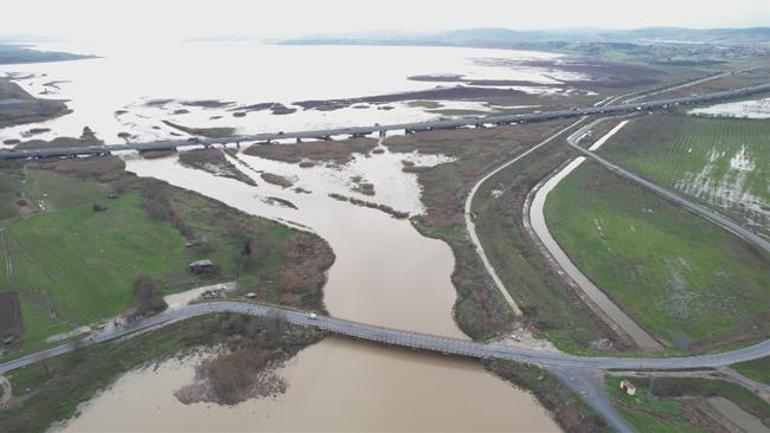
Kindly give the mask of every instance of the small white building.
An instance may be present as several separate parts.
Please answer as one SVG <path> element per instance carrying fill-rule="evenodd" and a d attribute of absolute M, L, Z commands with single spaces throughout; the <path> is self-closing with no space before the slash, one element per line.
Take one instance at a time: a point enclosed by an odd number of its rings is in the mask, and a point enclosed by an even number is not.
<path fill-rule="evenodd" d="M 627 380 L 624 379 L 620 381 L 619 385 L 620 389 L 626 392 L 627 394 L 632 396 L 636 394 L 636 387 L 631 383 Z"/>

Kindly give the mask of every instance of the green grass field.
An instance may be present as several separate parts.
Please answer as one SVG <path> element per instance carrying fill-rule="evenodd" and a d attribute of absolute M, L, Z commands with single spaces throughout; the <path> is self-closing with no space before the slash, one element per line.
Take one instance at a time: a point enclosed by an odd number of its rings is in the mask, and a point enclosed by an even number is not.
<path fill-rule="evenodd" d="M 691 433 L 713 431 L 708 428 L 698 426 L 690 421 L 693 411 L 692 397 L 703 398 L 718 396 L 726 398 L 739 406 L 744 410 L 761 419 L 765 419 L 770 413 L 770 406 L 752 393 L 737 385 L 723 381 L 694 378 L 679 378 L 661 377 L 652 379 L 648 378 L 629 378 L 636 388 L 636 395 L 631 396 L 619 389 L 620 377 L 609 376 L 606 380 L 606 385 L 613 403 L 624 418 L 640 431 L 652 433 L 667 433 L 672 432 Z M 689 397 L 685 401 L 680 398 Z M 685 411 L 685 405 L 690 407 Z"/>
<path fill-rule="evenodd" d="M 49 171 L 29 170 L 27 186 L 31 196 L 50 204 L 51 211 L 37 214 L 9 225 L 5 232 L 6 245 L 13 269 L 6 287 L 19 291 L 25 322 L 24 344 L 41 344 L 48 336 L 119 314 L 133 305 L 132 280 L 139 275 L 149 275 L 170 282 L 186 279 L 185 239 L 169 224 L 159 224 L 148 217 L 141 207 L 143 199 L 139 193 L 125 194 L 114 200 L 107 200 L 103 186 L 95 182 L 65 177 Z M 94 212 L 92 206 L 96 201 L 109 207 L 106 212 Z"/>
<path fill-rule="evenodd" d="M 745 376 L 762 383 L 770 385 L 770 358 L 763 358 L 756 360 L 732 365 L 732 368 Z"/>
<path fill-rule="evenodd" d="M 630 396 L 619 388 L 620 377 L 608 376 L 606 382 L 611 400 L 623 417 L 641 432 L 650 433 L 692 433 L 714 431 L 710 428 L 696 425 L 692 421 L 695 417 L 703 422 L 703 417 L 697 417 L 697 402 L 692 401 L 693 397 L 703 399 L 714 396 L 724 397 L 760 419 L 766 419 L 770 412 L 770 405 L 740 386 L 723 381 L 694 378 L 629 378 L 637 389 L 636 395 Z"/>
<path fill-rule="evenodd" d="M 527 193 L 541 177 L 553 170 L 570 155 L 560 142 L 554 144 L 534 153 L 518 163 L 503 170 L 481 186 L 474 198 L 472 209 L 476 216 L 477 233 L 497 273 L 529 320 L 537 324 L 541 334 L 562 350 L 580 353 L 589 352 L 591 343 L 603 337 L 596 323 L 591 320 L 591 314 L 564 283 L 554 274 L 521 226 L 523 203 Z"/>
<path fill-rule="evenodd" d="M 555 238 L 580 269 L 644 328 L 681 348 L 695 343 L 706 348 L 764 337 L 770 333 L 767 305 L 770 301 L 770 259 L 744 242 L 711 224 L 640 187 L 612 174 L 594 163 L 587 162 L 562 181 L 550 194 L 545 205 L 546 221 Z"/>
<path fill-rule="evenodd" d="M 241 214 L 202 196 L 158 183 L 148 186 L 129 177 L 123 179 L 138 184 L 127 188 L 113 200 L 106 197 L 115 185 L 59 174 L 53 170 L 18 169 L 27 176 L 22 188 L 24 196 L 36 203 L 43 203 L 44 210 L 6 223 L 0 257 L 0 289 L 19 292 L 24 321 L 21 353 L 44 346 L 46 338 L 83 325 L 93 325 L 128 311 L 134 306 L 133 281 L 137 276 L 151 276 L 162 282 L 166 294 L 198 286 L 243 278 L 251 283 L 242 289 L 256 291 L 260 300 L 291 304 L 306 308 L 323 308 L 319 281 L 323 281 L 323 271 L 309 272 L 317 266 L 328 267 L 332 260 L 317 259 L 299 272 L 311 275 L 300 280 L 302 287 L 283 288 L 281 276 L 288 272 L 298 272 L 299 260 L 292 249 L 306 247 L 322 258 L 327 251 L 307 235 L 298 235 L 287 227 Z M 190 262 L 202 258 L 211 259 L 219 268 L 214 275 L 195 276 L 186 268 Z M 151 217 L 146 207 L 151 200 L 167 202 L 166 209 L 175 217 L 162 219 Z M 256 238 L 260 255 L 258 260 L 244 261 L 244 241 Z M 187 248 L 183 232 L 204 243 L 200 247 Z M 96 212 L 93 207 L 95 203 L 108 207 L 106 211 Z M 162 198 L 151 196 L 160 192 Z"/>
<path fill-rule="evenodd" d="M 759 231 L 770 235 L 770 121 L 696 117 L 681 115 L 648 116 L 634 120 L 605 144 L 601 151 L 611 159 L 655 181 L 685 193 L 704 203 L 728 214 Z"/>

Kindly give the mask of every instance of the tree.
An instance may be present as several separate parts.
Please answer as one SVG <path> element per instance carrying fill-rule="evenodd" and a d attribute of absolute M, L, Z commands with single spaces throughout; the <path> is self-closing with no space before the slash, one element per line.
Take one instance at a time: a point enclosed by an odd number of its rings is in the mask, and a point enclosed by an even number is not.
<path fill-rule="evenodd" d="M 134 295 L 137 308 L 136 315 L 154 314 L 165 309 L 167 306 L 161 296 L 161 284 L 156 280 L 150 277 L 144 276 L 139 276 L 134 281 Z"/>

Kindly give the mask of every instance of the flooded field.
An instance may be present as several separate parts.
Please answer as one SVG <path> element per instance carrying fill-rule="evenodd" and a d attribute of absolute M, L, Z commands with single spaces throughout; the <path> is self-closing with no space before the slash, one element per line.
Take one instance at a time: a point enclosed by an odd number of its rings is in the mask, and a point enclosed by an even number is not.
<path fill-rule="evenodd" d="M 186 406 L 176 400 L 173 393 L 193 380 L 196 359 L 167 361 L 158 368 L 133 371 L 123 376 L 115 385 L 82 409 L 82 414 L 64 428 L 64 432 L 141 430 L 192 431 L 216 428 L 231 431 L 259 429 L 293 431 L 408 431 L 421 430 L 553 432 L 561 430 L 530 393 L 515 388 L 484 371 L 478 363 L 386 348 L 331 337 L 300 353 L 278 372 L 288 381 L 288 392 L 275 398 L 250 400 L 233 407 L 197 404 Z M 443 335 L 463 337 L 451 317 L 455 294 L 450 278 L 454 263 L 451 251 L 444 243 L 420 236 L 407 220 L 398 220 L 378 210 L 356 206 L 330 198 L 329 193 L 356 196 L 349 178 L 360 175 L 375 185 L 376 195 L 365 199 L 388 205 L 400 211 L 416 213 L 421 211 L 416 175 L 401 172 L 404 157 L 424 166 L 441 162 L 442 158 L 386 153 L 360 156 L 344 167 L 320 166 L 310 168 L 243 155 L 235 162 L 259 184 L 254 186 L 180 166 L 175 157 L 155 160 L 129 159 L 127 168 L 141 176 L 152 176 L 217 199 L 238 209 L 316 232 L 329 242 L 336 255 L 325 290 L 325 301 L 330 314 L 347 319 Z M 296 182 L 287 188 L 261 181 L 261 171 L 279 174 Z M 291 202 L 296 208 L 275 204 L 268 196 Z"/>
<path fill-rule="evenodd" d="M 691 114 L 705 116 L 756 119 L 766 119 L 770 118 L 770 98 L 764 98 L 762 99 L 725 103 L 714 105 L 708 107 L 692 109 L 687 113 Z"/>

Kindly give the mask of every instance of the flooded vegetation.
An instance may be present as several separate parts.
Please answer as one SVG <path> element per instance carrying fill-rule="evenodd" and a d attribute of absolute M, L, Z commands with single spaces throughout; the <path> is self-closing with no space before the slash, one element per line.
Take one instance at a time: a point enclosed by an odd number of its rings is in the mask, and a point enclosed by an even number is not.
<path fill-rule="evenodd" d="M 274 371 L 279 379 L 267 387 L 272 395 L 277 389 L 286 392 L 273 398 L 250 399 L 232 407 L 183 404 L 173 395 L 181 389 L 187 403 L 208 399 L 195 378 L 201 362 L 191 359 L 167 362 L 154 370 L 137 370 L 122 377 L 112 388 L 84 408 L 82 415 L 71 422 L 63 431 L 99 428 L 141 429 L 141 415 L 160 408 L 164 418 L 157 421 L 163 429 L 197 430 L 216 424 L 237 430 L 256 423 L 263 428 L 292 430 L 314 428 L 342 430 L 399 429 L 435 429 L 438 424 L 452 430 L 560 431 L 530 394 L 515 389 L 485 372 L 478 363 L 449 359 L 329 338 L 303 351 Z M 415 175 L 401 172 L 403 155 L 385 153 L 354 157 L 347 166 L 301 168 L 294 164 L 241 155 L 237 157 L 252 170 L 243 172 L 255 177 L 260 170 L 297 178 L 296 186 L 313 192 L 299 193 L 265 182 L 256 187 L 181 166 L 173 158 L 150 160 L 128 160 L 128 169 L 142 176 L 152 176 L 204 194 L 241 209 L 313 231 L 327 239 L 337 256 L 323 293 L 326 307 L 333 316 L 430 333 L 462 337 L 451 317 L 455 294 L 449 277 L 453 267 L 453 257 L 446 244 L 420 236 L 408 221 L 396 220 L 376 210 L 337 201 L 327 195 L 345 189 L 350 175 L 366 167 L 366 174 L 383 193 L 377 196 L 387 204 L 418 213 L 422 212 Z M 258 198 L 268 194 L 292 200 L 298 209 L 271 206 Z M 422 165 L 429 165 L 436 157 L 407 156 Z M 342 419 L 334 415 L 343 406 L 352 416 Z M 131 407 L 117 418 L 110 407 Z M 395 410 L 403 411 L 400 417 L 388 416 Z"/>
<path fill-rule="evenodd" d="M 615 161 L 698 200 L 706 205 L 726 213 L 759 233 L 770 235 L 770 148 L 766 138 L 770 131 L 767 121 L 752 120 L 696 117 L 679 115 L 662 115 L 634 120 L 629 124 L 626 131 L 608 142 L 602 152 Z"/>

